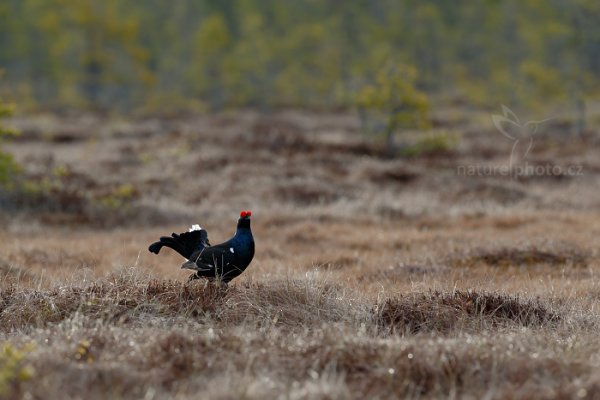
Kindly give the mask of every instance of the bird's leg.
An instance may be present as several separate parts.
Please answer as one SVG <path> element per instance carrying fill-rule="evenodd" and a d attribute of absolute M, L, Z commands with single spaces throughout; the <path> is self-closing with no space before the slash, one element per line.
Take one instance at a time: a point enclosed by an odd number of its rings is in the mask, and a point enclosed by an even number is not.
<path fill-rule="evenodd" d="M 207 281 L 214 285 L 216 287 L 220 289 L 224 290 L 228 289 L 228 283 L 221 278 L 222 277 L 217 276 L 216 278 L 208 278 Z"/>
<path fill-rule="evenodd" d="M 213 283 L 214 282 L 210 279 L 202 276 L 197 275 L 197 273 L 193 273 L 188 279 L 188 282 L 190 282 L 194 281 L 198 279 L 202 279 L 203 281 L 203 285 L 204 289 L 206 289 L 208 285 Z"/>
<path fill-rule="evenodd" d="M 196 273 L 195 273 L 191 275 L 190 275 L 188 279 L 188 281 L 191 281 L 202 278 Z"/>

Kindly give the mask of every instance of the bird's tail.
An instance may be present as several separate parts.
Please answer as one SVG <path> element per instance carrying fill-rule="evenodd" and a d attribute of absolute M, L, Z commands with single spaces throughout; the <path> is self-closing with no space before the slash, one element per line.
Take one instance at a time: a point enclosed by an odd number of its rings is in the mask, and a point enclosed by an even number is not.
<path fill-rule="evenodd" d="M 185 258 L 189 258 L 190 254 L 187 254 L 185 243 L 181 241 L 179 236 L 174 233 L 172 237 L 168 237 L 166 236 L 160 237 L 159 241 L 152 243 L 149 247 L 149 251 L 153 253 L 158 254 L 163 247 L 168 247 L 174 250 Z"/>
<path fill-rule="evenodd" d="M 188 232 L 180 234 L 172 233 L 172 236 L 166 236 L 160 237 L 159 241 L 152 243 L 149 247 L 149 251 L 153 253 L 158 254 L 163 247 L 168 247 L 174 250 L 180 254 L 186 259 L 190 259 L 195 251 L 200 251 L 205 247 L 210 246 L 208 239 L 207 232 L 204 230 L 196 230 Z"/>

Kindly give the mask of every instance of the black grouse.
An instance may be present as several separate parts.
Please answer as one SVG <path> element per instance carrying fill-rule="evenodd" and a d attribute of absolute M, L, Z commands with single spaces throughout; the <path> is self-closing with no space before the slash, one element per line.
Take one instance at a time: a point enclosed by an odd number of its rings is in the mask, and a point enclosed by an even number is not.
<path fill-rule="evenodd" d="M 214 246 L 210 245 L 207 232 L 198 225 L 193 225 L 191 229 L 187 232 L 179 234 L 174 233 L 170 236 L 161 237 L 159 241 L 149 245 L 149 251 L 158 255 L 162 247 L 168 247 L 174 250 L 186 258 L 187 262 L 183 263 L 181 268 L 191 269 L 197 271 L 189 279 L 205 278 L 211 280 L 217 280 L 226 284 L 244 271 L 252 261 L 255 250 L 255 245 L 250 225 L 251 211 L 241 211 L 235 235 L 226 242 Z"/>

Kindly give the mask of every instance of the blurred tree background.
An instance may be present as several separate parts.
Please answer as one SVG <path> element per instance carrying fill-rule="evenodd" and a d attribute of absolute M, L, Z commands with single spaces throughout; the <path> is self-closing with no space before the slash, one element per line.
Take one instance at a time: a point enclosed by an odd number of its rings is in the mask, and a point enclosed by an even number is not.
<path fill-rule="evenodd" d="M 4 102 L 0 96 L 0 189 L 11 188 L 15 174 L 19 169 L 19 167 L 11 155 L 3 151 L 2 146 L 4 140 L 9 137 L 18 135 L 18 132 L 12 129 L 2 126 L 2 119 L 12 116 L 13 110 L 13 105 Z M 2 74 L 0 70 L 0 79 Z"/>
<path fill-rule="evenodd" d="M 406 114 L 395 103 L 414 92 L 412 103 L 418 112 L 423 106 L 422 93 L 433 102 L 460 103 L 496 108 L 501 104 L 534 108 L 562 103 L 584 122 L 586 103 L 600 95 L 600 3 L 596 0 L 483 0 L 453 3 L 443 0 L 316 0 L 294 1 L 262 0 L 199 1 L 185 0 L 1 0 L 0 5 L 0 67 L 5 73 L 0 92 L 26 109 L 59 111 L 72 108 L 111 111 L 179 112 L 223 109 L 229 107 L 296 107 L 325 109 L 381 107 L 391 113 L 386 130 L 406 121 Z M 388 74 L 389 68 L 408 72 L 405 83 Z"/>

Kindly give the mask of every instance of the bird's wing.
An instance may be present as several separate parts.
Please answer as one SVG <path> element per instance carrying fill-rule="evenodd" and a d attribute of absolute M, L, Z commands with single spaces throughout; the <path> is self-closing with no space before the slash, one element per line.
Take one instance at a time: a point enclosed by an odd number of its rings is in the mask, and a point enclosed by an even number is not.
<path fill-rule="evenodd" d="M 223 243 L 218 245 L 212 246 L 205 249 L 199 255 L 197 262 L 199 264 L 205 264 L 214 265 L 215 263 L 222 264 L 222 259 L 225 258 L 230 259 L 233 254 L 231 251 L 232 247 L 227 243 Z"/>
<path fill-rule="evenodd" d="M 227 265 L 231 262 L 231 254 L 227 243 L 223 243 L 221 244 L 205 248 L 200 251 L 194 253 L 188 261 L 182 264 L 182 268 L 195 270 L 202 276 L 214 275 L 217 267 L 221 268 Z"/>
<path fill-rule="evenodd" d="M 159 241 L 150 245 L 149 251 L 158 254 L 163 246 L 172 248 L 187 259 L 191 258 L 193 254 L 198 252 L 210 246 L 207 231 L 201 228 L 195 229 L 195 225 L 190 231 L 179 234 L 174 233 L 169 237 L 167 236 L 161 237 Z"/>

